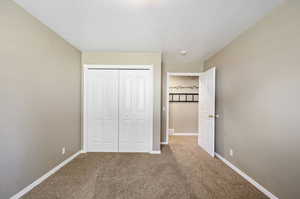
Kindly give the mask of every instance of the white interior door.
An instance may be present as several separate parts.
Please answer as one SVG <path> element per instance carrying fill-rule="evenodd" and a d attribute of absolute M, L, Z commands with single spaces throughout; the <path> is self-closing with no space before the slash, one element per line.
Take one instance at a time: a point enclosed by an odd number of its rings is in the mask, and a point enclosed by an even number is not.
<path fill-rule="evenodd" d="M 120 70 L 120 75 L 119 86 L 120 90 L 119 103 L 119 152 L 150 152 L 150 146 L 152 130 L 152 122 L 151 105 L 150 101 L 152 96 L 150 96 L 150 80 L 151 74 L 149 70 Z"/>
<path fill-rule="evenodd" d="M 201 74 L 199 78 L 199 131 L 198 142 L 199 146 L 203 148 L 206 151 L 212 156 L 216 155 L 215 154 L 215 74 L 217 69 L 213 68 Z"/>
<path fill-rule="evenodd" d="M 118 94 L 119 70 L 97 70 L 87 70 L 87 92 L 86 96 L 87 100 L 87 150 L 91 152 L 118 152 Z"/>

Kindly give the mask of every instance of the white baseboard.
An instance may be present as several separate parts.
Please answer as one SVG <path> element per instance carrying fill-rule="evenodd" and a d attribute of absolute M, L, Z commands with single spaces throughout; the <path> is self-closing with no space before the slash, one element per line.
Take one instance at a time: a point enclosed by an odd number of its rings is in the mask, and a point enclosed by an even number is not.
<path fill-rule="evenodd" d="M 18 199 L 20 198 L 30 191 L 35 187 L 41 183 L 56 172 L 61 168 L 71 161 L 81 153 L 82 153 L 82 151 L 78 151 L 78 152 L 74 154 L 55 167 L 45 174 L 23 189 L 19 192 L 10 198 L 11 199 Z"/>
<path fill-rule="evenodd" d="M 198 136 L 198 133 L 174 133 L 171 135 L 176 136 Z"/>
<path fill-rule="evenodd" d="M 167 145 L 169 143 L 167 142 L 161 142 L 162 145 Z"/>
<path fill-rule="evenodd" d="M 228 166 L 240 175 L 249 182 L 268 197 L 271 199 L 280 199 L 274 195 L 262 186 L 249 176 L 238 168 L 231 163 L 227 160 L 217 153 L 215 153 L 216 156 Z"/>
<path fill-rule="evenodd" d="M 161 154 L 161 153 L 160 149 L 159 151 L 151 151 L 150 154 Z"/>

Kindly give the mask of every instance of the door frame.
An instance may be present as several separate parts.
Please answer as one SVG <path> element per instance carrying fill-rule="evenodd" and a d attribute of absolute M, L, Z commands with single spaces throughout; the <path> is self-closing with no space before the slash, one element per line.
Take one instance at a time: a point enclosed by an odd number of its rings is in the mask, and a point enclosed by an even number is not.
<path fill-rule="evenodd" d="M 188 73 L 172 72 L 167 72 L 167 76 L 166 91 L 166 122 L 165 127 L 166 125 L 166 130 L 165 135 L 166 133 L 166 138 L 163 144 L 169 144 L 169 109 L 169 92 L 169 81 L 171 76 L 196 76 L 200 77 L 201 75 L 201 73 Z"/>
<path fill-rule="evenodd" d="M 91 64 L 85 64 L 83 65 L 82 76 L 82 91 L 83 89 L 82 96 L 82 105 L 81 103 L 82 109 L 82 143 L 81 143 L 83 150 L 84 153 L 88 152 L 87 147 L 88 132 L 87 127 L 87 81 L 88 75 L 87 77 L 87 72 L 89 69 L 116 70 L 149 70 L 150 72 L 150 117 L 151 127 L 148 132 L 151 132 L 149 143 L 150 142 L 149 148 L 149 152 L 150 154 L 153 150 L 153 136 L 154 138 L 153 123 L 154 119 L 153 118 L 154 112 L 153 114 L 154 108 L 154 87 L 153 83 L 154 83 L 153 77 L 154 79 L 153 72 L 153 65 L 111 65 Z"/>

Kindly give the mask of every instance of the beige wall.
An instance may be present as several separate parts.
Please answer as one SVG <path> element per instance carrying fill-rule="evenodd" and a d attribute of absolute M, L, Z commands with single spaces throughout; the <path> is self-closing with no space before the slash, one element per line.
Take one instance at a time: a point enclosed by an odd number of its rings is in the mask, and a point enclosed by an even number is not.
<path fill-rule="evenodd" d="M 163 110 L 166 110 L 167 94 L 167 74 L 168 72 L 181 73 L 196 73 L 203 72 L 203 61 L 201 60 L 196 60 L 192 62 L 184 62 L 174 58 L 173 62 L 163 62 L 162 65 L 162 104 L 163 108 L 162 117 L 162 124 L 161 141 L 164 142 L 166 141 L 166 130 L 167 132 L 166 123 L 166 111 Z"/>
<path fill-rule="evenodd" d="M 299 109 L 300 95 L 300 53 L 300 1 L 292 0 L 275 10 L 269 15 L 205 63 L 206 67 L 217 66 L 217 112 L 221 115 L 216 124 L 216 151 L 281 199 L 298 199 L 300 194 L 300 157 L 299 153 L 300 149 L 300 113 Z M 229 156 L 229 151 L 232 147 L 234 151 L 234 157 Z"/>
<path fill-rule="evenodd" d="M 131 53 L 119 52 L 121 53 L 113 52 L 82 52 L 82 64 L 91 64 L 124 65 L 153 65 L 154 75 L 154 125 L 153 146 L 153 150 L 160 150 L 160 146 L 161 124 L 161 53 L 154 52 L 152 53 Z"/>
<path fill-rule="evenodd" d="M 184 102 L 171 102 L 169 105 L 169 129 L 174 129 L 175 134 L 176 133 L 198 133 L 198 103 Z M 198 86 L 199 84 L 199 80 L 198 76 L 170 76 L 169 81 L 169 87 L 180 86 Z M 193 89 L 187 88 L 177 89 L 169 88 L 169 92 L 174 93 L 198 93 L 198 89 Z"/>
<path fill-rule="evenodd" d="M 0 121 L 0 198 L 6 199 L 15 194 L 80 149 L 80 59 L 80 52 L 71 46 L 50 30 L 10 0 L 0 0 L 0 63 L 1 67 L 0 78 L 0 108 L 1 112 Z M 64 146 L 66 147 L 66 154 L 62 156 L 61 151 Z"/>

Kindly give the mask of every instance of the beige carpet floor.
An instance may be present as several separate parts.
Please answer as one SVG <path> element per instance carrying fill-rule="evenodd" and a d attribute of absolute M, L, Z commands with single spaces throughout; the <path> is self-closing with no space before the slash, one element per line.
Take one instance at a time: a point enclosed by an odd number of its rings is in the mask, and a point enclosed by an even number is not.
<path fill-rule="evenodd" d="M 197 146 L 196 137 L 175 136 L 170 138 L 170 145 L 162 147 L 162 154 L 158 155 L 127 153 L 92 153 L 82 154 L 57 172 L 27 194 L 22 198 L 29 199 L 267 199 L 267 197 L 229 168 L 219 160 L 212 158 Z"/>

